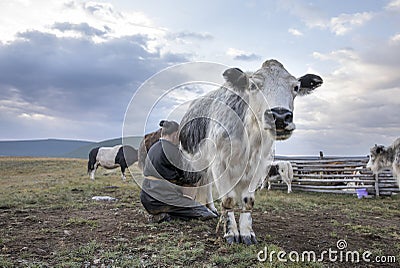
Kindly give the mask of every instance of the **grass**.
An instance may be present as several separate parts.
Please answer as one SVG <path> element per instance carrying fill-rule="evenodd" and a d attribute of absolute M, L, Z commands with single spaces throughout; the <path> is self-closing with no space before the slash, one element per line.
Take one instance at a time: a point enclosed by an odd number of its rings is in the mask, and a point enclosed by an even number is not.
<path fill-rule="evenodd" d="M 98 222 L 96 220 L 92 220 L 81 218 L 70 218 L 65 225 L 65 227 L 69 227 L 73 225 L 79 226 L 84 225 L 90 226 L 91 229 L 93 229 L 97 227 L 98 226 Z"/>
<path fill-rule="evenodd" d="M 102 180 L 89 181 L 86 169 L 86 160 L 76 159 L 31 158 L 1 158 L 0 163 L 0 175 L 2 186 L 0 190 L 0 206 L 8 208 L 33 208 L 37 207 L 56 208 L 80 208 L 87 207 L 87 200 L 99 192 L 100 188 L 104 194 L 106 186 L 123 187 L 135 192 L 139 192 L 137 186 L 132 183 L 125 183 L 115 177 L 119 175 L 117 171 L 113 176 L 105 176 L 105 170 L 100 168 L 96 174 L 100 177 L 104 176 Z"/>
<path fill-rule="evenodd" d="M 18 158 L 0 157 L 0 267 L 272 267 L 323 267 L 333 265 L 329 263 L 295 262 L 281 262 L 276 259 L 260 262 L 256 255 L 265 248 L 270 251 L 311 250 L 320 251 L 329 247 L 335 247 L 337 240 L 345 238 L 360 250 L 369 250 L 376 255 L 395 255 L 400 261 L 400 228 L 398 224 L 400 216 L 400 196 L 359 200 L 353 196 L 295 192 L 289 195 L 282 191 L 258 192 L 256 199 L 254 223 L 260 244 L 249 246 L 239 244 L 230 246 L 224 242 L 221 234 L 215 235 L 216 220 L 204 222 L 198 221 L 149 224 L 146 220 L 146 214 L 139 201 L 139 187 L 132 181 L 122 182 L 119 171 L 110 172 L 100 168 L 97 172 L 95 181 L 90 181 L 86 171 L 86 159 Z M 95 202 L 90 199 L 97 195 L 109 195 L 117 198 L 118 202 Z M 135 178 L 140 176 L 139 170 L 134 166 L 130 168 Z"/>

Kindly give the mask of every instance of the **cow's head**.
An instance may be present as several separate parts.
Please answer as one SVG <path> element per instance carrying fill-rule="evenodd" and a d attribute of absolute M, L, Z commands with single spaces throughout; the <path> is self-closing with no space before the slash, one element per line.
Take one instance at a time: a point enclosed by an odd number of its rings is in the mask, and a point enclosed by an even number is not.
<path fill-rule="evenodd" d="M 293 122 L 294 100 L 295 96 L 301 96 L 309 94 L 316 88 L 320 86 L 323 82 L 322 78 L 316 75 L 310 74 L 305 75 L 299 78 L 295 78 L 284 68 L 282 64 L 275 60 L 268 60 L 262 64 L 261 68 L 251 75 L 246 74 L 237 68 L 232 68 L 225 71 L 223 75 L 225 79 L 231 87 L 238 91 L 247 91 L 249 95 L 249 103 L 251 108 L 260 122 L 263 129 L 273 131 L 277 140 L 284 140 L 290 137 L 296 125 Z"/>
<path fill-rule="evenodd" d="M 378 145 L 374 144 L 376 145 L 370 149 L 369 161 L 368 162 L 366 167 L 376 174 L 382 169 L 390 166 L 389 159 L 390 158 L 389 154 L 390 154 L 389 149 L 382 145 Z"/>

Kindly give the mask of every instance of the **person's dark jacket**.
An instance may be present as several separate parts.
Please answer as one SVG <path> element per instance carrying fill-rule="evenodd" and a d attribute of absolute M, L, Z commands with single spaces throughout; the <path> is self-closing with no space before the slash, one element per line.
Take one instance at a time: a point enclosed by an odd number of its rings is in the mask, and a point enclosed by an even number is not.
<path fill-rule="evenodd" d="M 144 176 L 152 176 L 161 179 L 165 179 L 171 181 L 178 182 L 183 179 L 184 173 L 181 168 L 182 162 L 181 158 L 181 154 L 178 147 L 169 141 L 164 139 L 160 139 L 159 141 L 152 145 L 147 155 L 143 172 Z"/>

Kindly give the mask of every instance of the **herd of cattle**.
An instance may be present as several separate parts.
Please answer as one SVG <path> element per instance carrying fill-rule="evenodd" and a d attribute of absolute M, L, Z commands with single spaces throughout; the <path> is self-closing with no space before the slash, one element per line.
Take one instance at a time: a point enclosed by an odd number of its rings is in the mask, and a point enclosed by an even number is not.
<path fill-rule="evenodd" d="M 274 140 L 287 140 L 295 129 L 293 121 L 294 97 L 307 95 L 322 84 L 322 78 L 313 74 L 307 74 L 299 78 L 292 76 L 281 63 L 275 60 L 267 60 L 256 72 L 249 74 L 237 68 L 227 69 L 223 74 L 225 85 L 193 101 L 181 121 L 179 136 L 181 150 L 191 166 L 186 168 L 194 172 L 190 173 L 197 185 L 207 185 L 204 201 L 211 210 L 216 211 L 212 194 L 212 185 L 214 185 L 221 199 L 221 219 L 224 224 L 224 237 L 228 243 L 239 243 L 251 244 L 256 243 L 256 237 L 252 227 L 251 213 L 255 199 L 255 190 L 260 187 L 265 188 L 270 181 L 279 178 L 288 185 L 288 192 L 291 192 L 291 182 L 293 178 L 293 168 L 288 161 L 273 162 L 272 148 Z M 126 167 L 137 161 L 140 168 L 143 167 L 148 149 L 160 138 L 160 130 L 145 136 L 138 150 L 126 145 L 119 145 L 112 148 L 95 148 L 89 153 L 88 170 L 93 180 L 96 167 L 113 168 L 120 166 L 123 180 Z M 391 168 L 400 183 L 400 139 L 397 139 L 393 144 L 387 147 L 381 145 L 372 147 L 368 166 L 375 174 L 384 168 Z M 234 213 L 237 206 L 240 210 L 239 224 L 237 224 Z"/>

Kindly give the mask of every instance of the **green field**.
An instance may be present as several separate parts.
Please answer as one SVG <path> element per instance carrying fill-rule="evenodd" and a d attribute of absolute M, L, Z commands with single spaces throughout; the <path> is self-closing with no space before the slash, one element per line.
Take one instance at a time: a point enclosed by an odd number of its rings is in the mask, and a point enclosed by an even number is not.
<path fill-rule="evenodd" d="M 157 224 L 148 223 L 147 215 L 139 200 L 139 188 L 132 179 L 126 182 L 121 181 L 118 168 L 112 172 L 100 168 L 97 172 L 95 181 L 91 181 L 86 173 L 86 161 L 81 159 L 25 158 L 15 158 L 1 157 L 0 165 L 0 267 L 400 267 L 400 196 L 359 200 L 354 196 L 297 192 L 290 194 L 280 191 L 260 191 L 256 197 L 256 204 L 253 214 L 253 226 L 259 241 L 257 245 L 227 245 L 223 240 L 221 231 L 215 234 L 216 221 L 180 221 Z M 337 250 L 335 261 L 326 254 L 322 256 L 321 261 L 305 258 L 313 251 L 318 259 L 324 251 Z M 104 194 L 118 199 L 114 202 L 94 201 L 90 198 Z M 360 262 L 351 264 L 351 254 L 359 254 Z M 141 175 L 135 164 L 130 169 L 135 177 Z M 366 252 L 372 253 L 366 258 L 372 262 L 364 262 L 361 254 Z M 346 247 L 339 250 L 336 243 L 346 241 Z M 378 260 L 387 262 L 378 264 Z"/>

